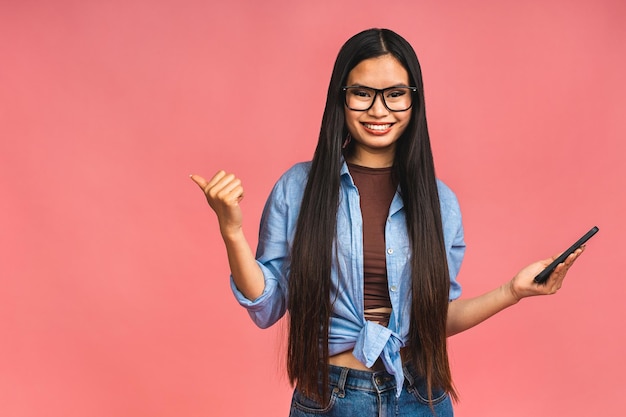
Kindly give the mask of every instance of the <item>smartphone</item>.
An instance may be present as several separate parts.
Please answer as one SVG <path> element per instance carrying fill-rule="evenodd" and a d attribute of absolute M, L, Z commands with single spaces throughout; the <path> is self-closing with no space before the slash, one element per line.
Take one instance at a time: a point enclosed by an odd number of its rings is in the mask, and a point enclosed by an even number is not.
<path fill-rule="evenodd" d="M 539 284 L 543 284 L 548 279 L 550 275 L 557 266 L 559 264 L 565 261 L 568 256 L 574 252 L 588 240 L 599 231 L 598 227 L 595 226 L 591 229 L 583 236 L 571 246 L 549 265 L 540 273 L 534 278 L 534 282 Z"/>

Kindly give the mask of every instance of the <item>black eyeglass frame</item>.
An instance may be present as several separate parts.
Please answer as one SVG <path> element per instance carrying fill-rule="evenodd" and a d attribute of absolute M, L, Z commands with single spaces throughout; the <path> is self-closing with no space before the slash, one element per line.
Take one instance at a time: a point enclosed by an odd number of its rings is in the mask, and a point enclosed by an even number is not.
<path fill-rule="evenodd" d="M 385 101 L 384 92 L 395 89 L 401 88 L 405 88 L 410 90 L 412 95 L 418 91 L 417 87 L 407 86 L 397 86 L 389 87 L 382 89 L 376 89 L 371 87 L 363 86 L 342 86 L 341 89 L 344 94 L 344 103 L 350 110 L 355 111 L 367 111 L 371 109 L 376 101 L 376 97 L 380 94 L 383 104 L 389 111 L 394 112 L 402 112 L 407 111 L 412 108 L 413 104 L 413 97 L 411 97 L 411 104 L 408 108 L 401 110 L 394 110 L 390 108 Z M 355 109 L 349 106 L 347 101 L 347 96 L 346 92 L 350 89 L 366 89 L 376 92 L 369 107 L 365 109 Z"/>

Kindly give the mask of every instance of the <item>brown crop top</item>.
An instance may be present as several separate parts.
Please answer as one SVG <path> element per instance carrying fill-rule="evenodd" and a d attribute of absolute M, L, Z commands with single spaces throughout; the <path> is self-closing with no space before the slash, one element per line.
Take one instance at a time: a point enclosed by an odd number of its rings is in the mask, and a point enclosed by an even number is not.
<path fill-rule="evenodd" d="M 349 171 L 359 192 L 362 217 L 363 221 L 363 257 L 364 279 L 364 302 L 365 318 L 387 326 L 389 318 L 389 313 L 380 313 L 368 312 L 368 310 L 382 308 L 391 308 L 388 286 L 386 263 L 385 227 L 390 206 L 396 191 L 397 185 L 392 176 L 392 168 L 371 168 L 348 164 Z"/>

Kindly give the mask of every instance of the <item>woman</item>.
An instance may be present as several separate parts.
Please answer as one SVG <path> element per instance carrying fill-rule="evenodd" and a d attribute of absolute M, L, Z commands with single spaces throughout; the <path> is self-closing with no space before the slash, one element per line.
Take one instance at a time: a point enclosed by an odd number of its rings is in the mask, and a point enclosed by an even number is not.
<path fill-rule="evenodd" d="M 446 338 L 471 327 L 525 297 L 556 292 L 582 248 L 556 269 L 546 285 L 533 284 L 533 279 L 552 259 L 532 263 L 503 286 L 474 299 L 458 299 L 461 290 L 456 278 L 464 253 L 463 229 L 457 200 L 451 190 L 436 178 L 427 127 L 420 65 L 411 46 L 400 36 L 386 29 L 369 29 L 354 36 L 340 49 L 331 78 L 318 143 L 312 162 L 294 165 L 276 184 L 268 200 L 262 218 L 256 259 L 242 232 L 240 203 L 244 191 L 237 176 L 220 171 L 208 181 L 194 174 L 191 178 L 201 187 L 217 216 L 231 268 L 233 292 L 259 327 L 269 327 L 289 311 L 288 373 L 295 388 L 290 415 L 365 416 L 385 415 L 391 409 L 397 415 L 452 415 L 451 399 L 456 399 L 447 356 Z"/>

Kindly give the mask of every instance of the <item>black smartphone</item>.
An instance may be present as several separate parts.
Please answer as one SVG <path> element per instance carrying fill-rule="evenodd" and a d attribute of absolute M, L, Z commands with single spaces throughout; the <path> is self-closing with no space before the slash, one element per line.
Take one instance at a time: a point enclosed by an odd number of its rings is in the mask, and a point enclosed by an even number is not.
<path fill-rule="evenodd" d="M 564 252 L 541 272 L 534 278 L 534 282 L 540 284 L 544 283 L 548 279 L 550 275 L 557 266 L 559 264 L 565 261 L 567 257 L 575 251 L 594 235 L 598 232 L 599 228 L 595 226 L 591 229 L 583 236 Z"/>

